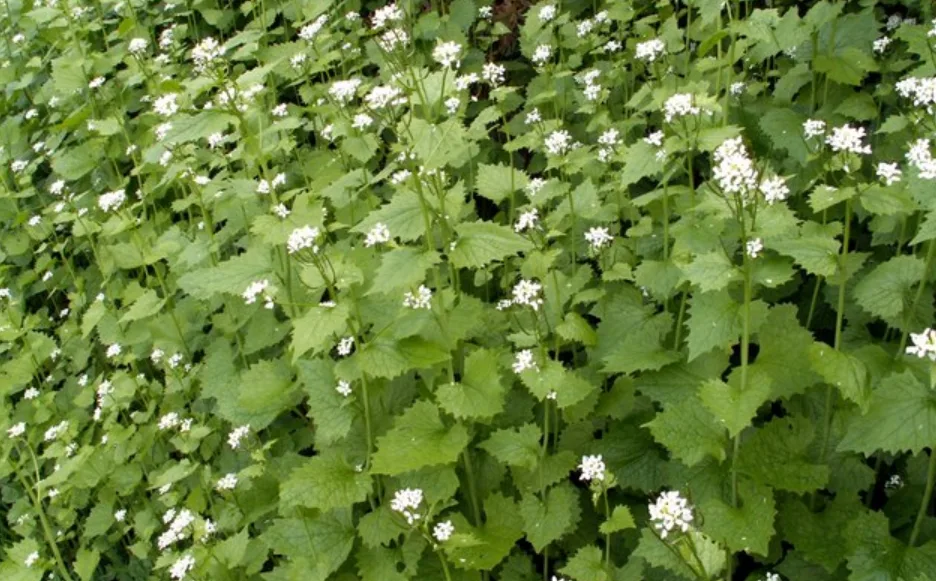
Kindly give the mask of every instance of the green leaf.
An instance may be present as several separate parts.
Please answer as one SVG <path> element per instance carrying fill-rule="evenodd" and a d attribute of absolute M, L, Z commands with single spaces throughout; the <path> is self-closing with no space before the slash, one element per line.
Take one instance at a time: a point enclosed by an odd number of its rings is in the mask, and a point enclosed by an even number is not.
<path fill-rule="evenodd" d="M 338 569 L 347 558 L 354 545 L 355 533 L 350 510 L 342 510 L 313 516 L 302 515 L 298 517 L 274 520 L 272 524 L 261 536 L 274 553 L 286 556 L 295 561 L 300 561 L 305 568 L 303 578 L 312 581 L 325 581 L 330 578 L 331 573 Z"/>
<path fill-rule="evenodd" d="M 80 548 L 77 553 L 74 565 L 74 569 L 82 581 L 88 581 L 92 579 L 100 561 L 101 556 L 99 551 L 86 548 Z"/>
<path fill-rule="evenodd" d="M 725 551 L 716 543 L 701 533 L 693 530 L 689 533 L 695 553 L 691 550 L 688 542 L 674 543 L 662 540 L 648 528 L 644 528 L 634 555 L 642 559 L 652 566 L 666 570 L 680 578 L 692 580 L 703 578 L 717 578 L 718 573 L 725 567 Z M 699 572 L 699 559 L 705 572 Z"/>
<path fill-rule="evenodd" d="M 694 294 L 690 300 L 688 327 L 688 333 L 689 362 L 713 349 L 727 350 L 739 341 L 743 328 L 743 306 L 735 301 L 727 291 Z M 750 304 L 751 328 L 756 330 L 758 322 L 763 320 L 767 314 L 767 305 L 758 299 Z"/>
<path fill-rule="evenodd" d="M 301 317 L 294 321 L 291 345 L 292 359 L 294 363 L 307 353 L 311 351 L 313 355 L 330 349 L 335 343 L 335 336 L 344 334 L 347 328 L 347 320 L 349 312 L 348 303 L 342 302 L 333 307 L 314 306 Z"/>
<path fill-rule="evenodd" d="M 214 133 L 225 133 L 229 125 L 235 124 L 237 118 L 228 113 L 216 110 L 207 110 L 194 115 L 188 115 L 180 114 L 172 119 L 172 128 L 162 141 L 168 145 L 175 145 L 206 138 Z"/>
<path fill-rule="evenodd" d="M 324 454 L 305 460 L 301 465 L 293 469 L 289 476 L 280 483 L 280 505 L 283 510 L 299 506 L 327 511 L 335 508 L 350 507 L 354 504 L 366 500 L 372 489 L 372 483 L 369 475 L 361 471 L 357 471 L 336 454 Z"/>
<path fill-rule="evenodd" d="M 874 184 L 861 192 L 860 198 L 862 206 L 871 213 L 886 216 L 908 214 L 916 211 L 917 206 L 906 190 L 897 186 L 885 186 L 878 184 Z M 916 243 L 911 240 L 911 244 Z"/>
<path fill-rule="evenodd" d="M 838 450 L 857 451 L 869 456 L 878 450 L 893 453 L 911 452 L 917 454 L 925 448 L 933 446 L 936 441 L 936 393 L 918 379 L 909 370 L 887 376 L 872 393 L 867 414 L 859 416 L 853 416 L 848 423 L 846 434 L 839 444 Z"/>
<path fill-rule="evenodd" d="M 412 241 L 417 239 L 425 233 L 425 222 L 423 221 L 422 206 L 417 194 L 407 190 L 396 192 L 390 202 L 373 211 L 363 220 L 350 231 L 358 233 L 367 233 L 378 223 L 385 224 L 393 236 L 405 241 Z"/>
<path fill-rule="evenodd" d="M 855 550 L 847 557 L 848 568 L 853 572 L 848 579 L 856 581 L 873 581 L 881 579 L 905 579 L 909 581 L 931 580 L 936 569 L 936 541 L 930 541 L 919 547 L 909 547 L 891 536 L 889 520 L 884 513 L 864 511 L 847 526 L 848 538 Z"/>
<path fill-rule="evenodd" d="M 227 568 L 234 568 L 240 565 L 246 555 L 247 549 L 250 539 L 248 528 L 244 528 L 238 533 L 218 543 L 212 547 L 212 552 Z"/>
<path fill-rule="evenodd" d="M 414 288 L 425 280 L 425 272 L 440 261 L 438 253 L 407 247 L 400 247 L 383 254 L 381 258 L 381 263 L 374 276 L 374 284 L 367 294 L 377 293 L 392 294 L 400 294 L 402 303 L 402 293 L 404 289 L 408 290 Z"/>
<path fill-rule="evenodd" d="M 166 300 L 160 298 L 156 292 L 151 289 L 148 289 L 136 299 L 124 315 L 120 319 L 120 323 L 126 323 L 146 318 L 159 312 L 165 304 Z"/>
<path fill-rule="evenodd" d="M 626 161 L 620 177 L 621 181 L 621 187 L 625 188 L 630 185 L 636 183 L 645 177 L 651 176 L 663 170 L 663 164 L 656 158 L 657 148 L 641 140 L 635 143 L 628 148 L 625 157 Z"/>
<path fill-rule="evenodd" d="M 738 470 L 760 484 L 770 486 L 778 490 L 785 490 L 800 494 L 811 492 L 825 486 L 829 479 L 830 471 L 828 465 L 816 463 L 810 447 L 815 433 L 813 422 L 807 418 L 795 416 L 789 416 L 781 418 L 776 418 L 762 426 L 746 439 L 739 452 Z"/>
<path fill-rule="evenodd" d="M 339 441 L 349 435 L 355 416 L 354 406 L 348 405 L 348 401 L 335 390 L 337 382 L 333 374 L 331 363 L 321 360 L 299 361 L 297 365 L 299 377 L 307 395 L 306 404 L 309 409 L 309 415 L 314 421 L 316 442 L 325 445 Z"/>
<path fill-rule="evenodd" d="M 427 466 L 454 463 L 470 439 L 464 427 L 459 424 L 447 429 L 440 419 L 438 409 L 427 401 L 418 401 L 395 420 L 393 427 L 388 433 L 377 439 L 377 449 L 372 458 L 372 471 L 377 474 L 395 475 Z M 420 452 L 414 454 L 414 449 Z"/>
<path fill-rule="evenodd" d="M 406 121 L 408 127 L 401 125 L 399 135 L 407 134 L 412 136 L 413 149 L 421 165 L 428 169 L 437 169 L 449 165 L 453 167 L 461 167 L 470 157 L 471 145 L 466 138 L 466 132 L 460 120 L 452 118 L 436 126 L 418 118 L 411 118 Z"/>
<path fill-rule="evenodd" d="M 764 372 L 755 372 L 749 368 L 747 376 L 748 381 L 746 386 L 741 386 L 740 373 L 732 374 L 727 384 L 717 379 L 711 379 L 703 383 L 699 390 L 699 398 L 720 424 L 726 427 L 731 438 L 739 434 L 750 424 L 758 409 L 768 399 L 770 392 L 771 377 Z"/>
<path fill-rule="evenodd" d="M 864 508 L 859 504 L 857 496 L 852 499 L 838 496 L 828 504 L 822 512 L 815 513 L 801 500 L 789 498 L 781 504 L 777 519 L 777 524 L 785 539 L 792 544 L 809 561 L 821 566 L 830 574 L 838 568 L 848 553 L 848 541 L 844 535 L 847 524 Z"/>
<path fill-rule="evenodd" d="M 459 419 L 476 419 L 491 418 L 503 410 L 506 390 L 497 365 L 497 357 L 490 351 L 480 349 L 473 352 L 466 358 L 464 367 L 465 372 L 461 382 L 442 385 L 436 390 L 436 396 L 442 409 Z"/>
<path fill-rule="evenodd" d="M 884 320 L 891 326 L 907 332 L 924 327 L 932 321 L 932 305 L 921 312 L 910 312 L 914 305 L 917 287 L 924 275 L 924 261 L 913 256 L 901 255 L 893 258 L 877 266 L 857 283 L 854 290 L 854 295 L 857 302 L 864 310 Z"/>
<path fill-rule="evenodd" d="M 690 467 L 700 462 L 708 455 L 721 462 L 726 458 L 726 446 L 728 441 L 725 431 L 697 397 L 690 396 L 677 403 L 669 405 L 652 420 L 645 425 L 651 432 L 655 440 L 667 448 L 673 456 Z"/>
<path fill-rule="evenodd" d="M 252 365 L 247 371 L 242 373 L 237 392 L 222 395 L 218 400 L 218 410 L 220 415 L 232 423 L 240 425 L 249 424 L 253 430 L 263 429 L 275 420 L 277 416 L 297 403 L 298 395 L 296 386 L 292 380 L 292 373 L 288 365 L 282 360 L 269 361 L 265 360 Z"/>
<path fill-rule="evenodd" d="M 483 449 L 500 461 L 510 466 L 519 466 L 534 469 L 539 461 L 541 432 L 538 426 L 534 424 L 526 424 L 517 428 L 506 428 L 495 431 L 487 440 L 478 445 Z"/>
<path fill-rule="evenodd" d="M 514 501 L 494 492 L 484 502 L 485 524 L 475 532 L 475 536 L 481 543 L 470 546 L 453 548 L 450 552 L 452 562 L 457 568 L 473 570 L 491 570 L 510 553 L 516 543 L 523 535 L 521 524 L 522 518 Z"/>
<path fill-rule="evenodd" d="M 521 170 L 512 168 L 503 164 L 490 165 L 482 163 L 478 165 L 476 183 L 476 187 L 478 194 L 496 203 L 500 203 L 513 193 L 524 188 L 527 182 L 526 173 Z"/>
<path fill-rule="evenodd" d="M 580 548 L 576 553 L 560 571 L 562 574 L 567 575 L 578 581 L 610 581 L 612 578 L 610 572 L 605 568 L 601 549 L 592 545 Z"/>
<path fill-rule="evenodd" d="M 270 278 L 271 272 L 270 252 L 260 247 L 254 247 L 245 253 L 223 262 L 213 267 L 192 270 L 182 275 L 178 280 L 178 285 L 183 291 L 196 298 L 203 299 L 208 299 L 217 294 L 226 293 L 240 296 L 252 281 Z"/>
<path fill-rule="evenodd" d="M 520 502 L 520 513 L 523 517 L 525 534 L 537 553 L 541 551 L 547 546 L 573 530 L 579 519 L 580 512 L 578 493 L 572 486 L 566 483 L 549 489 L 545 496 L 545 502 L 541 500 L 534 494 L 526 494 Z"/>
<path fill-rule="evenodd" d="M 827 209 L 841 202 L 851 199 L 857 194 L 857 190 L 852 187 L 847 187 L 839 188 L 826 185 L 820 185 L 810 194 L 809 203 L 813 211 L 817 213 Z"/>
<path fill-rule="evenodd" d="M 539 368 L 527 370 L 521 373 L 521 380 L 534 396 L 541 400 L 545 400 L 555 390 L 557 407 L 563 409 L 582 401 L 598 388 L 593 385 L 573 371 L 565 369 L 561 362 L 553 360 L 547 360 L 541 364 Z"/>
<path fill-rule="evenodd" d="M 759 119 L 759 125 L 763 132 L 771 141 L 774 148 L 782 149 L 788 152 L 791 158 L 795 159 L 801 166 L 805 165 L 809 154 L 809 150 L 803 136 L 802 125 L 806 118 L 793 110 L 788 108 L 775 107 L 771 109 Z"/>
<path fill-rule="evenodd" d="M 658 369 L 679 359 L 679 354 L 663 346 L 663 342 L 672 329 L 672 316 L 667 313 L 657 313 L 653 307 L 645 304 L 640 291 L 632 287 L 625 287 L 621 291 L 613 293 L 603 303 L 595 314 L 601 318 L 597 333 L 598 337 L 597 346 L 594 351 L 594 356 L 605 364 L 601 371 L 608 373 L 632 373 L 636 371 Z"/>
<path fill-rule="evenodd" d="M 749 372 L 761 372 L 771 378 L 771 392 L 770 399 L 787 398 L 802 392 L 820 380 L 808 365 L 802 363 L 807 360 L 810 347 L 814 342 L 811 333 L 802 327 L 798 322 L 795 305 L 781 304 L 771 308 L 758 336 L 759 349 L 756 360 L 749 368 Z"/>
<path fill-rule="evenodd" d="M 449 255 L 454 265 L 459 268 L 480 268 L 494 261 L 501 260 L 521 252 L 526 252 L 533 249 L 533 243 L 516 233 L 510 228 L 490 222 L 467 222 L 456 226 L 458 237 Z"/>
<path fill-rule="evenodd" d="M 611 516 L 600 525 L 599 530 L 601 533 L 606 535 L 628 529 L 637 528 L 629 507 L 623 506 L 616 506 L 612 512 Z"/>
<path fill-rule="evenodd" d="M 722 251 L 713 251 L 708 253 L 696 256 L 687 266 L 682 267 L 683 272 L 688 280 L 703 292 L 722 290 L 739 277 L 738 271 Z"/>
<path fill-rule="evenodd" d="M 912 246 L 936 238 L 936 210 L 931 210 L 926 215 L 919 227 L 916 235 L 910 243 Z"/>
<path fill-rule="evenodd" d="M 56 174 L 67 180 L 72 181 L 80 179 L 99 165 L 101 160 L 99 154 L 105 147 L 105 142 L 101 139 L 88 140 L 82 147 L 75 147 L 63 149 L 61 153 L 54 156 L 51 163 L 52 167 Z"/>
<path fill-rule="evenodd" d="M 774 521 L 776 509 L 772 492 L 769 487 L 756 485 L 742 479 L 739 488 L 741 503 L 735 508 L 718 499 L 710 499 L 702 504 L 701 511 L 705 516 L 704 527 L 705 532 L 714 539 L 721 542 L 734 552 L 743 551 L 768 556 L 770 540 L 774 534 Z"/>
<path fill-rule="evenodd" d="M 868 72 L 878 70 L 873 58 L 865 52 L 855 47 L 847 47 L 836 55 L 821 54 L 816 56 L 813 62 L 816 71 L 824 73 L 832 80 L 846 85 L 859 86 Z"/>
<path fill-rule="evenodd" d="M 822 376 L 826 383 L 833 385 L 841 392 L 842 396 L 856 403 L 863 409 L 867 408 L 870 392 L 869 373 L 863 362 L 855 356 L 834 349 L 822 342 L 814 342 L 809 349 L 808 356 L 812 369 Z"/>
<path fill-rule="evenodd" d="M 791 257 L 802 267 L 810 273 L 819 276 L 828 277 L 834 275 L 838 269 L 838 256 L 840 248 L 840 242 L 834 238 L 836 232 L 840 229 L 838 224 L 832 224 L 824 226 L 808 221 L 801 229 L 800 236 L 795 239 L 773 240 L 765 239 L 765 246 Z"/>

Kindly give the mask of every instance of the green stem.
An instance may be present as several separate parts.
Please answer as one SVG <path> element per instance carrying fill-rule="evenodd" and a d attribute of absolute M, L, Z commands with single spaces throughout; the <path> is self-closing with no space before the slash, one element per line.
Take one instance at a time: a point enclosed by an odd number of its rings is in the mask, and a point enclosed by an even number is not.
<path fill-rule="evenodd" d="M 936 483 L 936 449 L 930 449 L 930 458 L 928 466 L 926 487 L 924 493 L 912 530 L 909 541 L 909 546 L 913 547 L 917 540 L 921 526 L 930 504 L 934 487 L 934 483 Z"/>
<path fill-rule="evenodd" d="M 468 482 L 469 493 L 472 506 L 472 510 L 474 521 L 474 526 L 479 527 L 482 525 L 479 502 L 472 462 L 468 448 L 467 446 L 462 454 L 462 458 Z"/>
<path fill-rule="evenodd" d="M 29 496 L 38 514 L 46 541 L 52 551 L 61 575 L 68 581 L 74 581 L 69 573 L 57 544 L 40 499 L 37 496 L 18 469 L 16 471 L 17 477 Z"/>
<path fill-rule="evenodd" d="M 604 561 L 606 569 L 609 569 L 610 563 L 610 542 L 611 534 L 610 532 L 605 535 Z M 607 487 L 602 484 L 603 492 L 605 515 L 607 520 L 610 520 L 611 514 L 609 504 Z"/>

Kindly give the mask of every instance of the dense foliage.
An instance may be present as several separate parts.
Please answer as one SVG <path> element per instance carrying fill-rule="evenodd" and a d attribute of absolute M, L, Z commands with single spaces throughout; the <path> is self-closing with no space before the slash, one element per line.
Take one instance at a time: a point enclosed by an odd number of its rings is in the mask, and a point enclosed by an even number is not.
<path fill-rule="evenodd" d="M 936 333 L 933 328 L 936 232 L 936 22 L 930 1 L 552 0 L 540 3 L 400 0 L 396 5 L 308 0 L 150 2 L 146 0 L 8 0 L 3 4 L 0 113 L 0 580 L 114 579 L 446 581 L 613 580 L 936 580 L 936 522 L 931 501 L 936 472 Z"/>

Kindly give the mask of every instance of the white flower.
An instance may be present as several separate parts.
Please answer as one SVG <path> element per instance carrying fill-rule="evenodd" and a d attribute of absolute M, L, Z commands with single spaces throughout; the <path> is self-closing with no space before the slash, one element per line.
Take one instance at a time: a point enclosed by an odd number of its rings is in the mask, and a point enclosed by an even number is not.
<path fill-rule="evenodd" d="M 48 491 L 48 498 L 51 500 L 57 497 L 60 493 L 60 492 L 57 488 L 53 488 Z"/>
<path fill-rule="evenodd" d="M 299 228 L 294 229 L 290 234 L 287 241 L 287 248 L 289 253 L 293 254 L 305 248 L 311 248 L 313 253 L 317 253 L 319 248 L 315 243 L 315 239 L 319 236 L 320 231 L 317 227 L 304 226 Z"/>
<path fill-rule="evenodd" d="M 373 124 L 373 118 L 368 115 L 363 113 L 359 113 L 354 116 L 352 124 L 352 129 L 363 130 Z"/>
<path fill-rule="evenodd" d="M 619 41 L 615 40 L 610 40 L 604 45 L 603 50 L 606 52 L 611 53 L 621 51 L 622 45 Z"/>
<path fill-rule="evenodd" d="M 245 425 L 237 428 L 230 432 L 228 436 L 228 445 L 234 450 L 239 449 L 241 442 L 250 432 L 250 425 Z"/>
<path fill-rule="evenodd" d="M 854 128 L 847 124 L 840 127 L 833 128 L 831 135 L 827 136 L 826 143 L 831 147 L 834 152 L 851 152 L 857 154 L 871 154 L 871 148 L 867 145 L 862 145 L 861 140 L 865 135 L 866 131 L 863 127 Z"/>
<path fill-rule="evenodd" d="M 767 572 L 764 581 L 781 581 L 781 579 L 779 575 L 775 573 L 771 572 Z"/>
<path fill-rule="evenodd" d="M 403 302 L 403 306 L 409 308 L 416 310 L 421 309 L 430 309 L 431 305 L 432 291 L 427 287 L 423 285 L 420 285 L 415 293 L 410 291 L 405 293 Z"/>
<path fill-rule="evenodd" d="M 91 80 L 88 85 L 89 89 L 96 89 L 102 86 L 106 81 L 105 77 L 100 76 Z"/>
<path fill-rule="evenodd" d="M 670 122 L 677 117 L 691 115 L 696 115 L 700 113 L 700 109 L 694 105 L 694 98 L 692 94 L 688 93 L 680 93 L 672 96 L 665 101 L 664 106 L 664 117 L 666 122 Z"/>
<path fill-rule="evenodd" d="M 166 414 L 161 417 L 157 427 L 161 431 L 173 428 L 178 426 L 180 420 L 178 414 L 175 412 L 171 412 Z"/>
<path fill-rule="evenodd" d="M 892 40 L 891 38 L 885 36 L 875 40 L 873 43 L 873 51 L 878 54 L 883 53 L 890 44 L 891 44 Z"/>
<path fill-rule="evenodd" d="M 15 44 L 19 44 L 25 41 L 26 36 L 22 33 L 16 33 L 12 38 L 13 43 Z"/>
<path fill-rule="evenodd" d="M 14 160 L 11 164 L 11 169 L 14 173 L 18 173 L 25 169 L 28 165 L 28 160 Z"/>
<path fill-rule="evenodd" d="M 923 179 L 936 179 L 936 159 L 934 159 L 929 149 L 930 145 L 929 139 L 919 139 L 912 144 L 910 149 L 906 155 L 906 157 L 911 166 L 916 168 L 919 172 L 919 176 Z"/>
<path fill-rule="evenodd" d="M 411 525 L 422 517 L 416 512 L 423 500 L 423 491 L 420 489 L 403 489 L 395 492 L 393 500 L 391 502 L 391 509 L 402 514 L 406 519 L 407 523 Z"/>
<path fill-rule="evenodd" d="M 763 242 L 761 238 L 757 238 L 746 241 L 746 251 L 747 255 L 751 258 L 757 258 L 764 248 Z"/>
<path fill-rule="evenodd" d="M 554 19 L 557 13 L 557 10 L 555 5 L 548 4 L 541 7 L 538 13 L 539 20 L 543 22 L 548 22 Z"/>
<path fill-rule="evenodd" d="M 685 498 L 681 497 L 678 491 L 668 491 L 661 494 L 655 502 L 649 506 L 650 519 L 664 540 L 675 528 L 683 532 L 687 532 L 693 519 L 692 510 Z"/>
<path fill-rule="evenodd" d="M 272 213 L 283 219 L 287 218 L 291 212 L 285 204 L 281 203 L 271 208 Z"/>
<path fill-rule="evenodd" d="M 597 100 L 600 96 L 601 89 L 601 85 L 594 84 L 590 84 L 585 86 L 584 93 L 587 101 L 593 101 Z"/>
<path fill-rule="evenodd" d="M 526 349 L 515 354 L 515 360 L 512 366 L 513 371 L 518 374 L 530 369 L 536 369 L 537 365 L 534 359 L 533 351 Z"/>
<path fill-rule="evenodd" d="M 542 65 L 546 63 L 550 58 L 552 54 L 552 49 L 550 45 L 542 44 L 538 45 L 534 51 L 531 59 L 534 64 L 538 65 Z"/>
<path fill-rule="evenodd" d="M 300 29 L 298 36 L 302 39 L 308 41 L 312 41 L 314 38 L 327 22 L 328 18 L 326 14 L 321 14 L 316 20 Z"/>
<path fill-rule="evenodd" d="M 154 134 L 157 141 L 162 141 L 173 127 L 172 123 L 168 122 L 165 122 L 158 125 L 154 129 Z M 162 155 L 166 155 L 168 154 L 171 158 L 171 152 L 167 151 Z"/>
<path fill-rule="evenodd" d="M 391 237 L 389 229 L 384 223 L 377 222 L 367 234 L 365 240 L 365 247 L 371 247 L 375 245 L 385 243 L 390 241 Z"/>
<path fill-rule="evenodd" d="M 98 199 L 98 205 L 102 211 L 109 212 L 118 209 L 126 200 L 125 190 L 120 189 L 103 194 Z"/>
<path fill-rule="evenodd" d="M 195 66 L 196 71 L 203 72 L 209 67 L 217 63 L 224 53 L 224 48 L 212 37 L 207 37 L 198 43 L 192 51 L 191 56 Z"/>
<path fill-rule="evenodd" d="M 238 480 L 237 475 L 233 473 L 228 473 L 220 479 L 217 482 L 215 486 L 216 490 L 221 491 L 225 491 L 232 490 L 236 487 Z"/>
<path fill-rule="evenodd" d="M 125 509 L 120 509 L 115 512 L 113 516 L 114 516 L 115 521 L 119 522 L 123 522 L 125 519 L 127 514 L 127 510 Z"/>
<path fill-rule="evenodd" d="M 30 387 L 25 391 L 23 396 L 25 400 L 32 400 L 38 398 L 40 394 L 39 390 L 34 387 Z"/>
<path fill-rule="evenodd" d="M 128 45 L 128 50 L 131 54 L 138 55 L 142 53 L 147 50 L 148 44 L 148 39 L 138 37 L 131 39 Z"/>
<path fill-rule="evenodd" d="M 338 344 L 337 348 L 337 352 L 339 356 L 346 356 L 350 355 L 354 344 L 354 336 L 348 336 L 341 339 Z"/>
<path fill-rule="evenodd" d="M 107 358 L 114 358 L 120 355 L 122 351 L 121 345 L 115 343 L 108 346 L 106 353 Z"/>
<path fill-rule="evenodd" d="M 459 64 L 459 58 L 462 48 L 460 44 L 451 41 L 441 43 L 436 46 L 433 51 L 432 56 L 434 60 L 444 67 L 451 68 L 458 68 Z"/>
<path fill-rule="evenodd" d="M 583 38 L 589 34 L 593 30 L 594 26 L 594 22 L 590 20 L 586 19 L 581 22 L 577 25 L 577 35 L 579 38 Z"/>
<path fill-rule="evenodd" d="M 395 86 L 389 85 L 381 85 L 373 88 L 366 96 L 364 100 L 367 106 L 374 110 L 379 110 L 389 106 L 404 104 L 406 101 L 401 90 Z"/>
<path fill-rule="evenodd" d="M 328 91 L 332 98 L 336 100 L 340 104 L 346 104 L 354 98 L 357 90 L 363 82 L 359 79 L 353 77 L 352 79 L 337 81 L 332 84 Z"/>
<path fill-rule="evenodd" d="M 9 438 L 13 438 L 21 436 L 25 433 L 26 425 L 24 422 L 20 422 L 7 429 L 7 435 Z"/>
<path fill-rule="evenodd" d="M 776 202 L 786 199 L 790 192 L 789 188 L 786 184 L 784 179 L 779 176 L 776 176 L 763 180 L 760 184 L 759 188 L 768 204 L 772 204 Z"/>
<path fill-rule="evenodd" d="M 900 182 L 902 173 L 897 163 L 891 163 L 879 162 L 876 168 L 876 174 L 878 178 L 885 182 L 885 184 L 889 186 L 896 182 Z"/>
<path fill-rule="evenodd" d="M 378 9 L 374 13 L 372 19 L 372 27 L 376 30 L 383 28 L 389 22 L 394 22 L 402 20 L 405 17 L 403 11 L 397 7 L 395 3 L 390 4 Z"/>
<path fill-rule="evenodd" d="M 487 19 L 491 17 L 493 13 L 493 8 L 490 6 L 486 6 L 478 8 L 478 17 L 483 19 Z"/>
<path fill-rule="evenodd" d="M 919 334 L 912 333 L 909 335 L 914 345 L 906 347 L 906 354 L 915 355 L 920 358 L 928 358 L 936 363 L 936 329 L 928 328 Z"/>
<path fill-rule="evenodd" d="M 530 306 L 535 312 L 543 304 L 543 300 L 539 296 L 542 286 L 541 284 L 530 280 L 522 279 L 513 287 L 512 294 L 512 304 Z"/>
<path fill-rule="evenodd" d="M 713 175 L 722 190 L 728 194 L 738 193 L 743 195 L 757 186 L 757 175 L 752 161 L 748 156 L 746 149 L 740 137 L 724 140 L 714 153 L 714 160 L 719 163 L 713 170 Z"/>
<path fill-rule="evenodd" d="M 491 63 L 487 63 L 482 67 L 482 71 L 481 75 L 484 80 L 495 87 L 505 82 L 506 68 L 502 65 Z"/>
<path fill-rule="evenodd" d="M 886 24 L 886 30 L 891 31 L 897 28 L 902 24 L 903 20 L 902 16 L 899 14 L 893 14 L 888 17 Z"/>
<path fill-rule="evenodd" d="M 286 103 L 281 103 L 276 106 L 271 110 L 271 114 L 275 117 L 281 118 L 287 116 L 288 112 Z"/>
<path fill-rule="evenodd" d="M 606 246 L 610 245 L 614 237 L 609 234 L 608 228 L 604 227 L 591 227 L 584 235 L 585 240 L 589 243 L 592 249 L 598 250 Z"/>
<path fill-rule="evenodd" d="M 539 219 L 537 208 L 530 209 L 532 210 L 521 213 L 514 227 L 515 231 L 519 233 L 531 228 L 535 228 Z"/>
<path fill-rule="evenodd" d="M 153 104 L 154 111 L 158 114 L 164 117 L 169 117 L 175 114 L 179 109 L 177 102 L 178 94 L 174 93 L 169 93 L 156 99 Z"/>
<path fill-rule="evenodd" d="M 68 429 L 69 425 L 68 421 L 64 420 L 58 424 L 47 429 L 44 434 L 44 441 L 51 441 L 56 439 L 64 432 Z"/>
<path fill-rule="evenodd" d="M 28 221 L 28 225 L 33 227 L 38 226 L 41 222 L 42 218 L 38 215 L 36 215 L 31 217 Z"/>
<path fill-rule="evenodd" d="M 665 52 L 665 43 L 661 40 L 657 38 L 638 43 L 635 48 L 635 55 L 637 59 L 647 62 L 653 62 Z"/>
<path fill-rule="evenodd" d="M 175 562 L 170 569 L 169 573 L 171 578 L 179 581 L 184 579 L 189 571 L 193 569 L 196 563 L 194 558 L 190 555 L 185 555 Z"/>
<path fill-rule="evenodd" d="M 297 53 L 292 56 L 289 61 L 291 66 L 294 68 L 299 68 L 305 63 L 307 59 L 307 55 L 304 53 Z"/>
<path fill-rule="evenodd" d="M 210 149 L 214 149 L 221 145 L 226 138 L 226 136 L 220 132 L 216 132 L 208 136 L 207 139 Z"/>
<path fill-rule="evenodd" d="M 451 521 L 447 519 L 447 521 L 437 523 L 433 530 L 433 535 L 440 543 L 448 540 L 454 532 L 454 527 Z"/>
<path fill-rule="evenodd" d="M 894 474 L 885 482 L 885 488 L 889 490 L 893 490 L 897 489 L 902 488 L 904 483 L 902 477 L 898 474 Z"/>
<path fill-rule="evenodd" d="M 544 144 L 547 151 L 550 155 L 564 155 L 570 148 L 572 141 L 571 135 L 566 130 L 557 130 L 550 133 L 545 139 Z"/>
<path fill-rule="evenodd" d="M 529 112 L 525 117 L 525 125 L 531 125 L 537 123 L 541 121 L 541 116 L 538 108 L 535 108 Z"/>
<path fill-rule="evenodd" d="M 542 189 L 546 184 L 546 180 L 537 177 L 530 179 L 525 189 L 528 196 L 533 197 L 537 195 Z"/>
<path fill-rule="evenodd" d="M 620 135 L 618 129 L 612 128 L 607 130 L 600 135 L 598 139 L 598 143 L 602 145 L 609 146 L 615 146 L 620 142 L 619 135 Z"/>
<path fill-rule="evenodd" d="M 663 143 L 664 135 L 663 131 L 656 131 L 647 136 L 644 140 L 646 143 L 652 145 L 656 147 L 661 147 Z"/>
<path fill-rule="evenodd" d="M 410 37 L 407 32 L 398 28 L 385 31 L 377 40 L 378 46 L 385 52 L 392 52 L 398 47 L 405 47 L 409 45 L 410 41 Z"/>
<path fill-rule="evenodd" d="M 809 119 L 803 123 L 804 135 L 806 139 L 823 136 L 826 129 L 826 123 L 821 120 Z"/>
<path fill-rule="evenodd" d="M 25 567 L 30 568 L 37 562 L 39 558 L 39 554 L 36 550 L 28 554 L 24 562 Z"/>
<path fill-rule="evenodd" d="M 606 467 L 601 455 L 587 455 L 582 457 L 581 463 L 578 467 L 582 472 L 580 479 L 584 481 L 590 481 L 594 480 L 603 481 L 605 476 Z"/>
<path fill-rule="evenodd" d="M 730 94 L 736 96 L 741 94 L 744 90 L 745 86 L 746 86 L 744 82 L 735 82 L 731 84 L 729 90 Z"/>
<path fill-rule="evenodd" d="M 351 395 L 352 392 L 351 383 L 345 380 L 340 380 L 336 387 L 336 391 L 344 397 L 347 397 Z"/>

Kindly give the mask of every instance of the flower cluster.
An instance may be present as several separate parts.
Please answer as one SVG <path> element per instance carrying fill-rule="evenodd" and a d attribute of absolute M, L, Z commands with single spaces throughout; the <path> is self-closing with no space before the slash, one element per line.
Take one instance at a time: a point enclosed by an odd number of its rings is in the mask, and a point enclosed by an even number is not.
<path fill-rule="evenodd" d="M 271 294 L 268 292 L 270 288 L 270 282 L 266 279 L 251 282 L 242 294 L 245 304 L 254 304 L 258 296 L 263 294 L 265 302 L 264 307 L 271 310 L 274 306 L 273 300 Z"/>
<path fill-rule="evenodd" d="M 417 510 L 423 500 L 423 491 L 420 489 L 408 489 L 397 490 L 391 502 L 391 509 L 402 514 L 405 518 L 408 524 L 412 525 L 416 521 L 423 517 Z"/>
<path fill-rule="evenodd" d="M 677 529 L 684 533 L 688 531 L 693 520 L 693 514 L 687 500 L 681 496 L 678 491 L 668 491 L 662 493 L 655 502 L 649 505 L 650 520 L 664 540 L 670 533 Z"/>
<path fill-rule="evenodd" d="M 584 481 L 603 481 L 605 477 L 606 466 L 601 455 L 586 455 L 582 457 L 580 465 L 578 467 L 581 472 L 580 480 Z"/>
<path fill-rule="evenodd" d="M 929 358 L 931 361 L 936 362 L 936 329 L 928 328 L 920 333 L 911 333 L 910 336 L 913 345 L 906 347 L 906 354 L 915 355 L 920 358 Z"/>
<path fill-rule="evenodd" d="M 432 291 L 427 287 L 423 285 L 420 285 L 415 293 L 410 291 L 405 293 L 403 302 L 403 306 L 409 308 L 416 310 L 423 309 L 430 309 L 431 305 Z"/>

